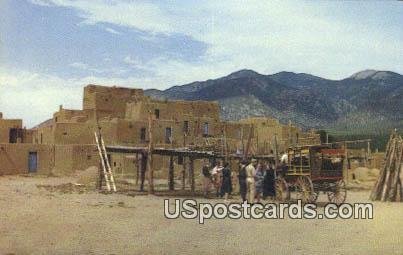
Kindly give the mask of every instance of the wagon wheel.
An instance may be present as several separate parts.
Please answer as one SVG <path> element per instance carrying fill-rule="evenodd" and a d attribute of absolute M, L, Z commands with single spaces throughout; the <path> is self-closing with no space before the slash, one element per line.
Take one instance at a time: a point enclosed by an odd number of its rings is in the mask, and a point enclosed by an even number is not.
<path fill-rule="evenodd" d="M 299 177 L 296 183 L 297 199 L 301 199 L 303 203 L 315 202 L 318 196 L 318 194 L 314 192 L 313 184 L 310 178 L 306 176 L 302 176 L 300 177 Z"/>
<path fill-rule="evenodd" d="M 341 181 L 336 182 L 334 186 L 331 190 L 327 192 L 328 198 L 328 199 L 331 203 L 340 204 L 345 202 L 347 194 L 347 191 L 345 186 L 345 182 L 343 180 L 339 180 Z"/>
<path fill-rule="evenodd" d="M 280 177 L 276 179 L 275 184 L 275 197 L 277 201 L 285 201 L 289 200 L 290 196 L 288 185 L 284 178 Z"/>

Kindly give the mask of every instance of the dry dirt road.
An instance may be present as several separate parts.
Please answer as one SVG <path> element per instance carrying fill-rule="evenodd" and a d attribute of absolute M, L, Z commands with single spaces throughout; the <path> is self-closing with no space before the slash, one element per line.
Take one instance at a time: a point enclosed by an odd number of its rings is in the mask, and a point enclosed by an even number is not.
<path fill-rule="evenodd" d="M 66 194 L 51 191 L 37 186 L 50 184 L 54 185 L 74 181 L 68 178 L 48 178 L 13 176 L 2 176 L 0 180 L 0 254 L 403 254 L 403 203 L 374 203 L 374 219 L 370 220 L 294 220 L 290 219 L 278 220 L 221 220 L 215 219 L 209 220 L 203 225 L 199 225 L 196 220 L 168 220 L 163 215 L 163 197 L 147 196 L 106 195 L 93 192 Z M 368 192 L 349 192 L 348 202 L 368 202 Z"/>

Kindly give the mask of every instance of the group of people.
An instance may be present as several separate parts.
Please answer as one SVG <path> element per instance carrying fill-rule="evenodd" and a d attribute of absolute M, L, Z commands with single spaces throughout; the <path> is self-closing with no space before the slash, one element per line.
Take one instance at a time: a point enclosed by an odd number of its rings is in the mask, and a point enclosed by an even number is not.
<path fill-rule="evenodd" d="M 274 198 L 275 194 L 275 185 L 276 171 L 273 162 L 266 160 L 260 161 L 253 159 L 249 162 L 244 160 L 240 162 L 237 176 L 239 183 L 239 192 L 243 201 L 250 203 L 260 202 L 261 198 L 265 199 L 268 198 Z M 230 163 L 218 161 L 213 167 L 208 163 L 204 164 L 202 169 L 203 179 L 204 177 L 203 184 L 204 196 L 208 197 L 211 187 L 213 187 L 217 197 L 223 197 L 226 201 L 233 190 L 232 180 L 234 176 L 228 164 Z"/>

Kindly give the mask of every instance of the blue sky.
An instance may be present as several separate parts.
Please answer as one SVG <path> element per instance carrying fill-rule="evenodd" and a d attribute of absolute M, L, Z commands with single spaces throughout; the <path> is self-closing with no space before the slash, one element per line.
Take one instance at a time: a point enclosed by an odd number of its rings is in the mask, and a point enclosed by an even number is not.
<path fill-rule="evenodd" d="M 237 70 L 247 68 L 266 74 L 282 71 L 304 72 L 332 79 L 341 79 L 363 69 L 389 70 L 403 73 L 403 3 L 395 1 L 353 1 L 343 2 L 329 1 L 157 1 L 71 0 L 1 0 L 0 6 L 0 109 L 7 118 L 23 118 L 27 126 L 32 126 L 50 117 L 61 103 L 67 108 L 81 108 L 82 86 L 89 83 L 163 89 L 174 85 L 223 76 Z"/>

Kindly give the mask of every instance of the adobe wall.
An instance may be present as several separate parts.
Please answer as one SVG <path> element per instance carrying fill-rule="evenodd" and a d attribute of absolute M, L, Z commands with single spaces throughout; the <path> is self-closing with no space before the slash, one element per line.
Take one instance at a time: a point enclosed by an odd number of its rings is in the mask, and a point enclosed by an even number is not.
<path fill-rule="evenodd" d="M 126 103 L 140 100 L 144 95 L 143 89 L 135 89 L 116 87 L 109 87 L 93 85 L 89 85 L 84 88 L 83 106 L 83 110 L 87 110 L 89 109 L 96 110 L 98 116 L 103 117 L 108 116 L 120 118 L 124 118 L 126 111 Z"/>
<path fill-rule="evenodd" d="M 86 122 L 61 122 L 55 123 L 51 126 L 43 127 L 37 129 L 34 133 L 34 143 L 43 144 L 60 144 L 58 145 L 67 144 L 95 144 L 94 132 L 98 130 L 98 128 L 95 122 L 88 121 Z M 105 142 L 107 144 L 116 144 L 120 142 L 117 135 L 118 125 L 119 120 L 116 119 L 108 121 L 102 120 L 98 122 Z"/>
<path fill-rule="evenodd" d="M 274 149 L 274 136 L 277 135 L 277 141 L 278 151 L 280 152 L 291 146 L 298 145 L 316 144 L 320 143 L 320 136 L 312 132 L 306 133 L 297 127 L 291 124 L 286 125 L 282 125 L 278 120 L 269 118 L 260 117 L 258 118 L 252 118 L 240 120 L 241 123 L 246 123 L 254 125 L 254 134 L 255 142 L 259 152 L 260 153 L 269 149 L 272 150 Z"/>
<path fill-rule="evenodd" d="M 0 144 L 0 174 L 28 174 L 28 160 L 30 152 L 37 152 L 37 174 L 49 174 L 54 166 L 54 147 L 51 145 L 25 144 L 6 144 L 2 143 L 4 144 Z"/>
<path fill-rule="evenodd" d="M 159 110 L 159 119 L 166 120 L 191 120 L 195 118 L 202 117 L 206 117 L 215 120 L 219 121 L 219 106 L 217 102 L 205 101 L 184 101 L 180 100 L 172 101 L 165 101 L 153 100 L 148 98 L 144 98 L 141 100 L 132 102 L 127 104 L 126 117 L 127 119 L 136 120 L 147 120 L 149 116 L 149 111 L 153 114 L 155 113 L 155 110 Z"/>
<path fill-rule="evenodd" d="M 35 144 L 53 144 L 55 143 L 54 134 L 53 123 L 52 125 L 41 127 L 38 128 L 34 130 L 32 130 L 33 134 L 32 135 L 32 142 Z"/>
<path fill-rule="evenodd" d="M 17 128 L 21 129 L 22 127 L 22 120 L 20 119 L 6 119 L 0 118 L 0 143 L 8 143 L 10 138 L 10 129 L 13 128 Z"/>
<path fill-rule="evenodd" d="M 69 175 L 74 173 L 77 171 L 84 170 L 91 166 L 99 167 L 99 157 L 98 152 L 95 145 L 55 145 L 55 166 L 53 172 L 58 175 Z"/>
<path fill-rule="evenodd" d="M 94 110 L 77 110 L 65 109 L 60 106 L 59 111 L 55 112 L 53 115 L 53 119 L 54 123 L 61 122 L 65 122 L 69 121 L 74 122 L 84 122 L 88 120 L 93 116 L 94 116 L 93 111 Z"/>

